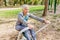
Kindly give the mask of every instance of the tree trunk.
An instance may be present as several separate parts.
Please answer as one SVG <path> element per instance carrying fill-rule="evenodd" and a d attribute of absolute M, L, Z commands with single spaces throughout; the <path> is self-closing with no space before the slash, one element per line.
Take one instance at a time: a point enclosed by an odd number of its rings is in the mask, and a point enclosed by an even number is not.
<path fill-rule="evenodd" d="M 14 5 L 18 3 L 17 2 L 21 3 L 17 0 L 14 0 L 13 5 L 16 6 Z"/>
<path fill-rule="evenodd" d="M 44 5 L 45 0 L 44 1 L 42 0 L 41 3 L 41 5 Z"/>
<path fill-rule="evenodd" d="M 13 5 L 14 1 L 15 0 L 9 0 L 9 4 L 10 6 Z M 15 1 L 17 2 L 19 0 Z"/>
<path fill-rule="evenodd" d="M 48 0 L 45 0 L 45 6 L 44 11 L 42 15 L 44 18 L 47 14 L 48 6 Z"/>
<path fill-rule="evenodd" d="M 34 4 L 35 0 L 32 0 L 32 6 Z"/>
<path fill-rule="evenodd" d="M 3 6 L 3 0 L 0 0 L 0 6 Z"/>
<path fill-rule="evenodd" d="M 4 0 L 4 5 L 7 6 L 7 4 L 6 0 Z"/>

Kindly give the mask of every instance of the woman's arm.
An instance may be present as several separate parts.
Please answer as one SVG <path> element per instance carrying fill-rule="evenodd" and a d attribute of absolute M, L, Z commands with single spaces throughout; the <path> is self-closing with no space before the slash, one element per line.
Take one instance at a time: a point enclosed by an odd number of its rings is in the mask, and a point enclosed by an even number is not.
<path fill-rule="evenodd" d="M 49 23 L 46 19 L 38 17 L 32 14 L 29 14 L 29 18 L 30 17 L 39 21 L 45 23 Z"/>
<path fill-rule="evenodd" d="M 19 21 L 26 26 L 27 26 L 27 21 L 24 20 L 22 16 L 22 14 L 18 14 L 18 21 Z"/>

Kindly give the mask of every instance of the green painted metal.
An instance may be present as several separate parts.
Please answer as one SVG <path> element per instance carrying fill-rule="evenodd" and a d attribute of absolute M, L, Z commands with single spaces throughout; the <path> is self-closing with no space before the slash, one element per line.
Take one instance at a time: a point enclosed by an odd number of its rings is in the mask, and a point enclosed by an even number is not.
<path fill-rule="evenodd" d="M 50 4 L 50 0 L 48 0 L 48 9 L 49 11 Z"/>
<path fill-rule="evenodd" d="M 48 11 L 51 7 L 52 10 L 52 6 L 54 1 L 53 0 L 49 0 L 48 3 Z"/>
<path fill-rule="evenodd" d="M 56 13 L 56 10 L 57 0 L 54 0 L 54 13 Z"/>
<path fill-rule="evenodd" d="M 51 7 L 52 9 L 53 0 L 51 0 Z"/>

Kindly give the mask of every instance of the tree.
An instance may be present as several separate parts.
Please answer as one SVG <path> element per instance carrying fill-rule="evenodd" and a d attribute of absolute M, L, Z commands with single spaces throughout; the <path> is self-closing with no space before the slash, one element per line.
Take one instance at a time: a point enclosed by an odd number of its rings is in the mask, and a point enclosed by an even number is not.
<path fill-rule="evenodd" d="M 7 6 L 7 4 L 6 0 L 4 0 L 4 5 Z"/>
<path fill-rule="evenodd" d="M 45 6 L 44 11 L 42 15 L 44 18 L 47 14 L 48 6 L 48 0 L 45 0 Z"/>
<path fill-rule="evenodd" d="M 0 7 L 1 5 L 1 0 L 0 1 Z"/>
<path fill-rule="evenodd" d="M 0 6 L 3 6 L 3 0 L 0 0 Z"/>
<path fill-rule="evenodd" d="M 15 5 L 18 1 L 19 0 L 14 0 L 13 6 L 14 5 L 15 7 Z"/>
<path fill-rule="evenodd" d="M 44 1 L 42 0 L 41 3 L 41 5 L 43 5 L 45 1 L 45 0 Z"/>

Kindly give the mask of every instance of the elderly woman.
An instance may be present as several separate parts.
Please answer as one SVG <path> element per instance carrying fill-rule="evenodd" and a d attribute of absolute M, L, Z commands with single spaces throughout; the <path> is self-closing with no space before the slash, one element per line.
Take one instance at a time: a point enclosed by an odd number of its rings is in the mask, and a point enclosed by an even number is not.
<path fill-rule="evenodd" d="M 31 38 L 32 36 L 33 40 L 36 40 L 36 35 L 34 34 L 35 32 L 33 28 L 34 28 L 33 25 L 31 25 L 28 21 L 29 17 L 30 17 L 37 20 L 43 22 L 44 23 L 48 23 L 50 22 L 42 18 L 36 16 L 32 14 L 29 14 L 29 9 L 28 5 L 23 5 L 22 8 L 22 13 L 21 11 L 18 15 L 18 20 L 16 24 L 16 28 L 15 26 L 16 30 L 18 30 L 19 31 L 27 27 L 31 28 L 30 29 L 25 31 L 26 32 L 21 33 L 28 39 L 26 40 L 31 40 Z M 31 35 L 31 36 L 30 36 L 30 35 Z"/>

